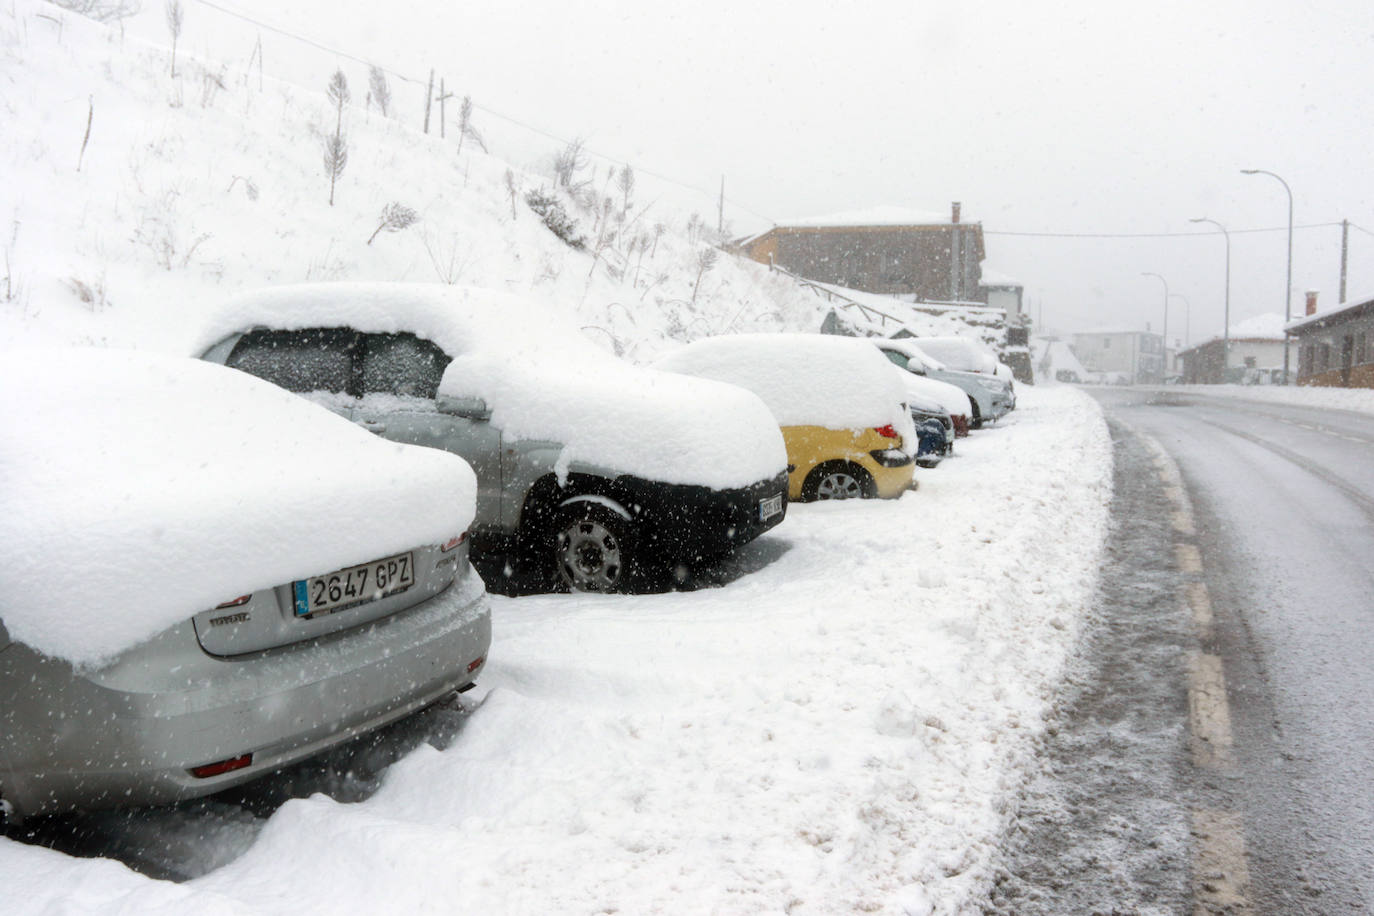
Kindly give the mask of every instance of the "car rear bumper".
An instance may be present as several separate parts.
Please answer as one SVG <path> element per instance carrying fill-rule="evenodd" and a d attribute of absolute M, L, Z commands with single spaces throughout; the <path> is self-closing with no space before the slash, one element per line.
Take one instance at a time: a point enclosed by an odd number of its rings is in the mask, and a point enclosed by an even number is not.
<path fill-rule="evenodd" d="M 0 713 L 0 726 L 7 743 L 0 758 L 0 793 L 19 817 L 76 808 L 166 803 L 219 791 L 307 757 L 404 716 L 473 681 L 484 664 L 491 638 L 490 615 L 480 579 L 472 572 L 435 599 L 370 624 L 279 649 L 226 659 L 202 653 L 189 620 L 119 657 L 114 663 L 93 672 L 74 672 L 70 666 L 15 644 L 0 654 L 0 683 L 16 685 L 17 696 Z M 252 754 L 249 766 L 206 778 L 194 777 L 191 768 Z M 179 643 L 179 665 L 155 664 Z"/>
<path fill-rule="evenodd" d="M 909 461 L 906 465 L 895 467 L 883 467 L 875 461 L 864 465 L 873 478 L 878 497 L 887 499 L 896 498 L 911 488 L 916 464 Z"/>
<path fill-rule="evenodd" d="M 651 554 L 674 560 L 707 558 L 721 555 L 752 540 L 781 522 L 785 516 L 787 505 L 787 472 L 783 471 L 775 477 L 741 488 L 715 489 L 702 486 L 670 484 L 623 476 L 614 480 L 612 497 L 635 513 L 644 545 Z M 778 510 L 764 518 L 764 507 Z"/>

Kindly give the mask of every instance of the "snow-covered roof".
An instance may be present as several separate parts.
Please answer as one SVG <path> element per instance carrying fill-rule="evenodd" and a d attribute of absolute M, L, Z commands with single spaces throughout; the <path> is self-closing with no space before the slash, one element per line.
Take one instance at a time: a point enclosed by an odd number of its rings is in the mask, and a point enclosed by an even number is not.
<path fill-rule="evenodd" d="M 1037 352 L 1036 364 L 1041 376 L 1051 380 L 1057 379 L 1057 373 L 1062 370 L 1075 373 L 1080 380 L 1086 380 L 1090 375 L 1066 341 L 1037 338 L 1033 340 L 1033 349 Z"/>
<path fill-rule="evenodd" d="M 980 285 L 987 287 L 1023 287 L 1021 281 L 983 265 L 981 269 Z"/>
<path fill-rule="evenodd" d="M 288 329 L 344 325 L 367 333 L 412 332 L 435 343 L 453 358 L 440 384 L 439 394 L 483 398 L 492 410 L 491 424 L 512 440 L 550 440 L 564 445 L 560 465 L 590 465 L 662 481 L 722 488 L 744 486 L 775 475 L 786 465 L 784 446 L 766 407 L 748 392 L 732 386 L 639 368 L 599 350 L 553 306 L 536 299 L 488 289 L 431 284 L 357 282 L 290 285 L 244 294 L 218 306 L 193 352 L 197 356 L 226 335 L 258 326 Z"/>
<path fill-rule="evenodd" d="M 1351 297 L 1331 308 L 1319 311 L 1312 315 L 1301 316 L 1293 319 L 1285 326 L 1288 331 L 1294 331 L 1300 328 L 1339 316 L 1343 313 L 1365 309 L 1374 304 L 1374 293 L 1363 297 Z"/>
<path fill-rule="evenodd" d="M 1280 343 L 1285 339 L 1284 328 L 1284 319 L 1282 314 L 1275 312 L 1252 316 L 1230 326 L 1228 337 L 1233 341 L 1242 339 L 1257 340 L 1269 340 Z M 1214 342 L 1223 340 L 1223 335 L 1214 335 L 1201 342 L 1193 345 L 1187 350 L 1194 350 Z"/>
<path fill-rule="evenodd" d="M 1247 337 L 1254 338 L 1272 338 L 1278 340 L 1284 340 L 1284 317 L 1280 314 L 1275 312 L 1256 315 L 1232 325 L 1229 334 L 1233 338 Z"/>
<path fill-rule="evenodd" d="M 237 596 L 447 539 L 466 530 L 474 517 L 475 477 L 463 459 L 442 451 L 388 442 L 326 410 L 264 381 L 208 362 L 145 352 L 74 348 L 9 350 L 0 366 L 0 412 L 6 433 L 0 440 L 0 562 L 6 572 L 0 614 L 11 636 L 40 651 L 79 664 L 98 664 L 175 624 Z"/>
<path fill-rule="evenodd" d="M 865 209 L 846 211 L 822 215 L 781 220 L 777 223 L 777 228 L 849 227 L 951 225 L 951 213 L 947 211 L 921 211 L 890 205 L 881 205 Z"/>

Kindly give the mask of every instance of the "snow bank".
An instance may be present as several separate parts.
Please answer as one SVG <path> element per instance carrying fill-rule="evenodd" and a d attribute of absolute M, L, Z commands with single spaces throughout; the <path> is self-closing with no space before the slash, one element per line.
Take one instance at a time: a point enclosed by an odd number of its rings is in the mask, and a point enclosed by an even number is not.
<path fill-rule="evenodd" d="M 474 516 L 475 478 L 463 460 L 441 452 L 385 442 L 327 411 L 242 373 L 194 360 L 116 350 L 9 350 L 0 366 L 0 414 L 6 432 L 0 443 L 0 565 L 6 570 L 0 612 L 12 638 L 78 664 L 97 664 L 193 614 L 239 595 L 445 539 L 466 529 Z"/>
<path fill-rule="evenodd" d="M 787 464 L 782 439 L 766 407 L 753 395 L 737 387 L 633 367 L 595 347 L 547 303 L 493 290 L 430 284 L 326 283 L 269 288 L 235 297 L 219 306 L 191 350 L 198 354 L 226 335 L 261 325 L 286 329 L 343 325 L 367 332 L 410 331 L 434 342 L 454 358 L 440 383 L 439 394 L 483 397 L 492 410 L 491 423 L 511 440 L 550 440 L 564 445 L 561 463 L 602 467 L 655 480 L 723 488 L 745 486 L 781 473 Z"/>
<path fill-rule="evenodd" d="M 808 334 L 746 334 L 700 339 L 664 356 L 654 364 L 657 368 L 739 385 L 757 394 L 772 412 L 778 426 L 812 425 L 835 429 L 896 425 L 899 431 L 910 428 L 910 417 L 901 407 L 906 394 L 890 363 L 871 344 L 860 340 Z"/>
<path fill-rule="evenodd" d="M 1030 389 L 1007 421 L 962 442 L 959 458 L 924 476 L 916 499 L 808 504 L 789 508 L 787 522 L 747 547 L 756 570 L 719 589 L 636 597 L 575 595 L 491 600 L 501 646 L 469 700 L 475 711 L 444 751 L 423 745 L 389 770 L 380 792 L 361 804 L 342 804 L 318 794 L 280 807 L 241 859 L 179 887 L 141 877 L 106 861 L 73 859 L 0 840 L 0 884 L 13 889 L 16 915 L 45 912 L 231 912 L 247 914 L 415 912 L 834 913 L 977 913 L 992 886 L 1002 834 L 1013 823 L 1019 795 L 1095 588 L 1110 494 L 1111 444 L 1097 405 L 1075 388 Z"/>

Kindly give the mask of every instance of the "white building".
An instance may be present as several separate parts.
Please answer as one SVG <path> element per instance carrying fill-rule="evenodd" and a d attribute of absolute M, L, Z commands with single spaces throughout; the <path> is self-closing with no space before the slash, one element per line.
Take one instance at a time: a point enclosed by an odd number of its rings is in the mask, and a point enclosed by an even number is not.
<path fill-rule="evenodd" d="M 1131 384 L 1157 384 L 1163 381 L 1164 372 L 1163 339 L 1161 335 L 1146 331 L 1106 329 L 1074 334 L 1071 346 L 1076 357 L 1089 372 L 1102 374 L 1104 381 L 1119 381 Z"/>

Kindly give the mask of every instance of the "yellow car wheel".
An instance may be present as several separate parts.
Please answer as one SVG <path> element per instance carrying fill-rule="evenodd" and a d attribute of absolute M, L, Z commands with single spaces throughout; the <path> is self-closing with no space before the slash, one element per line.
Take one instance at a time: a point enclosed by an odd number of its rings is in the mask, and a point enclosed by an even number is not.
<path fill-rule="evenodd" d="M 876 487 L 872 477 L 864 469 L 846 462 L 833 462 L 820 465 L 809 474 L 803 486 L 802 495 L 806 500 L 832 500 L 858 498 L 871 498 L 876 496 Z"/>

